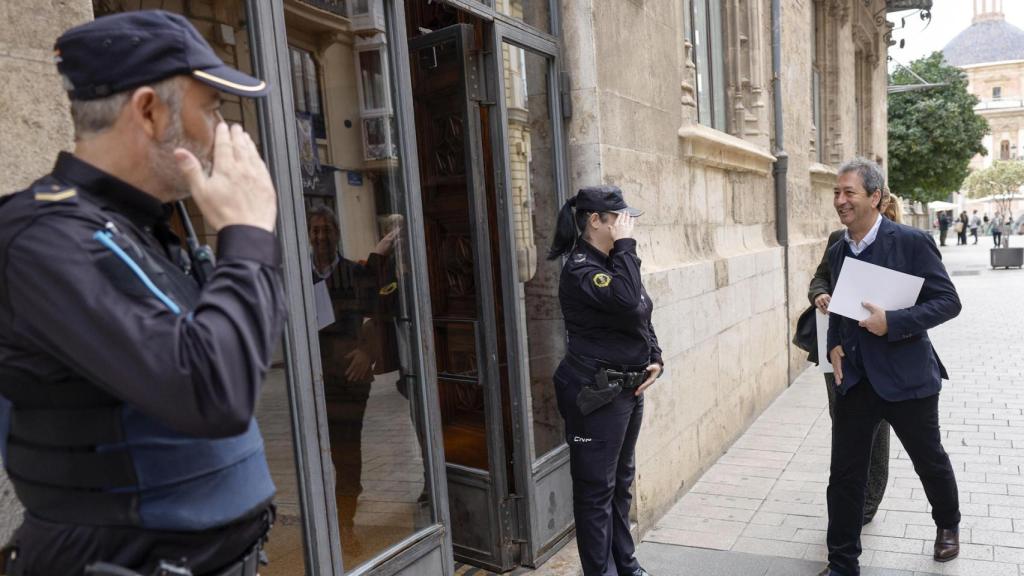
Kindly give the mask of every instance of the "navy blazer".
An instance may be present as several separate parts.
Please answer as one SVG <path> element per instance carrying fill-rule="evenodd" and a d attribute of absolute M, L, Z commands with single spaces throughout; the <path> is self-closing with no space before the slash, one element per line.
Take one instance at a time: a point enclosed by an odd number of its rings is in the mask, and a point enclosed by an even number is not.
<path fill-rule="evenodd" d="M 942 378 L 948 379 L 948 375 L 928 337 L 927 330 L 956 317 L 961 311 L 960 300 L 941 260 L 941 255 L 931 235 L 918 229 L 895 223 L 883 217 L 873 248 L 875 263 L 884 267 L 924 278 L 923 288 L 914 306 L 900 310 L 887 311 L 888 334 L 879 338 L 859 326 L 857 321 L 834 314 L 829 314 L 828 351 L 841 344 L 846 354 L 842 364 L 843 380 L 838 392 L 843 394 L 863 379 L 868 379 L 879 396 L 888 401 L 897 401 L 932 396 L 940 391 Z M 827 249 L 831 273 L 831 288 L 833 293 L 848 251 L 848 243 L 843 239 Z M 852 358 L 858 351 L 863 365 L 863 374 Z"/>

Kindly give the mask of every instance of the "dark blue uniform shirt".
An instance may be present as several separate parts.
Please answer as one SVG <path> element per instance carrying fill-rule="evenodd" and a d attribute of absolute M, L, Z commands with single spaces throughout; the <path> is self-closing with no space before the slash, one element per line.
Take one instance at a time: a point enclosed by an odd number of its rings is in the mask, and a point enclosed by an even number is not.
<path fill-rule="evenodd" d="M 619 365 L 645 365 L 651 363 L 662 364 L 661 352 L 651 320 L 653 305 L 642 284 L 639 259 L 635 239 L 619 239 L 615 243 L 608 256 L 581 238 L 562 269 L 559 290 L 559 296 L 568 337 L 568 347 L 571 354 Z"/>
<path fill-rule="evenodd" d="M 0 445 L 8 445 L 6 433 L 29 433 L 66 440 L 79 429 L 90 438 L 128 438 L 149 450 L 145 439 L 158 436 L 208 448 L 188 462 L 147 460 L 149 453 L 133 449 L 131 464 L 150 467 L 99 471 L 129 477 L 139 494 L 130 507 L 109 512 L 112 520 L 43 522 L 31 506 L 14 540 L 33 544 L 19 558 L 50 573 L 77 574 L 90 558 L 102 558 L 132 566 L 164 553 L 169 558 L 190 557 L 194 571 L 205 573 L 234 560 L 266 530 L 265 520 L 246 511 L 235 523 L 199 532 L 145 530 L 144 524 L 166 522 L 158 495 L 171 492 L 145 488 L 161 481 L 184 487 L 215 474 L 173 480 L 151 470 L 162 465 L 171 476 L 185 465 L 195 467 L 216 459 L 218 479 L 245 474 L 244 488 L 223 497 L 209 514 L 211 524 L 236 509 L 260 511 L 274 491 L 253 418 L 262 383 L 283 329 L 286 311 L 277 240 L 272 233 L 250 226 L 228 226 L 218 232 L 218 263 L 203 287 L 193 279 L 179 241 L 166 222 L 171 210 L 148 194 L 64 152 L 52 172 L 25 189 L 0 199 L 0 437 Z M 55 414 L 68 413 L 68 425 L 36 430 L 23 421 L 25 414 Z M 37 470 L 23 457 L 17 463 L 27 470 L 60 479 L 61 498 L 74 493 L 66 470 Z M 122 502 L 117 492 L 98 492 L 97 502 Z M 58 542 L 63 550 L 90 551 L 80 556 L 47 551 Z M 139 423 L 146 424 L 144 441 L 133 436 Z M 24 486 L 39 490 L 37 483 L 12 477 Z M 16 459 L 9 453 L 4 465 L 9 468 Z M 109 454 L 123 457 L 123 445 Z M 53 460 L 55 451 L 46 446 L 45 454 Z M 82 482 L 108 483 L 107 477 Z M 239 457 L 232 465 L 223 454 Z M 119 419 L 101 418 L 116 413 Z"/>
<path fill-rule="evenodd" d="M 67 153 L 61 153 L 53 172 L 29 188 L 0 201 L 0 226 L 19 227 L 0 257 L 6 263 L 0 282 L 0 375 L 16 369 L 20 380 L 53 379 L 56 372 L 79 375 L 173 429 L 200 437 L 230 436 L 245 431 L 253 415 L 269 358 L 283 330 L 285 307 L 278 244 L 272 233 L 250 226 L 228 226 L 218 233 L 218 264 L 203 290 L 182 271 L 182 252 L 166 221 L 170 210 L 153 197 Z M 108 220 L 143 253 L 132 256 L 151 265 L 150 276 L 175 298 L 183 313 L 175 315 L 157 299 L 94 237 Z M 17 389 L 5 391 L 17 403 Z M 86 210 L 86 202 L 100 210 Z"/>

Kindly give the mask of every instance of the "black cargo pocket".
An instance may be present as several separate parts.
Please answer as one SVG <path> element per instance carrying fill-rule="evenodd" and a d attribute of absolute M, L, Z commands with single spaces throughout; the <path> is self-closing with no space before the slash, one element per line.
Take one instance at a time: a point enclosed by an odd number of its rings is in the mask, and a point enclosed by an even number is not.
<path fill-rule="evenodd" d="M 570 449 L 570 465 L 572 477 L 575 483 L 603 485 L 607 483 L 610 468 L 608 464 L 607 443 L 604 439 L 596 438 L 567 431 L 566 439 Z"/>

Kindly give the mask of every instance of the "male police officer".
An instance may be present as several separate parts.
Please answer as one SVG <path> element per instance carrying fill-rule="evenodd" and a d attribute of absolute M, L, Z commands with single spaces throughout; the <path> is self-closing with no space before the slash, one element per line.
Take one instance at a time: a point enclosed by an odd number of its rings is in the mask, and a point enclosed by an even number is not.
<path fill-rule="evenodd" d="M 70 30 L 57 40 L 58 69 L 66 81 L 77 136 L 74 153 L 60 153 L 52 173 L 0 202 L 0 390 L 5 410 L 0 412 L 0 442 L 7 471 L 27 514 L 2 556 L 6 574 L 81 574 L 91 565 L 105 575 L 124 568 L 147 574 L 158 572 L 161 562 L 173 562 L 193 574 L 256 575 L 260 544 L 272 520 L 270 504 L 274 491 L 253 410 L 285 317 L 275 229 L 276 201 L 271 179 L 251 139 L 238 126 L 228 127 L 219 114 L 219 90 L 245 96 L 263 96 L 266 84 L 225 66 L 186 19 L 169 13 L 148 11 L 112 15 Z M 218 236 L 218 262 L 203 286 L 167 223 L 168 204 L 190 194 Z"/>

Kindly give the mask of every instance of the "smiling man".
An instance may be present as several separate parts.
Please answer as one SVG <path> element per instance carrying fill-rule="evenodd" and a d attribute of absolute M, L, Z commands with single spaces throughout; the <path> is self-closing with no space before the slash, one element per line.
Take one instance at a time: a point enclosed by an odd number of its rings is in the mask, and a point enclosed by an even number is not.
<path fill-rule="evenodd" d="M 885 179 L 878 164 L 858 157 L 840 167 L 833 203 L 846 231 L 842 240 L 828 248 L 833 292 L 846 258 L 854 258 L 926 279 L 914 307 L 886 311 L 869 302 L 862 303 L 871 315 L 861 323 L 835 314 L 829 316 L 828 348 L 835 372 L 836 398 L 834 408 L 830 479 L 827 494 L 829 521 L 827 537 L 829 566 L 818 576 L 859 576 L 860 535 L 872 441 L 881 420 L 889 422 L 910 457 L 925 489 L 937 528 L 933 558 L 943 563 L 959 555 L 958 527 L 960 520 L 957 486 L 951 463 L 941 444 L 938 409 L 941 380 L 948 377 L 928 337 L 927 330 L 958 316 L 962 306 L 932 238 L 924 232 L 884 219 L 880 212 Z"/>
<path fill-rule="evenodd" d="M 262 96 L 267 84 L 224 65 L 186 18 L 159 10 L 111 15 L 66 31 L 57 41 L 57 66 L 68 92 L 75 129 L 75 151 L 61 152 L 51 173 L 0 201 L 0 454 L 26 515 L 0 557 L 0 574 L 223 574 L 255 576 L 273 513 L 274 488 L 253 412 L 286 316 L 275 228 L 277 205 L 271 178 L 251 139 L 239 126 L 227 127 L 219 112 L 221 90 L 242 96 Z M 217 234 L 218 262 L 209 277 L 201 278 L 168 224 L 171 202 L 191 196 Z"/>

